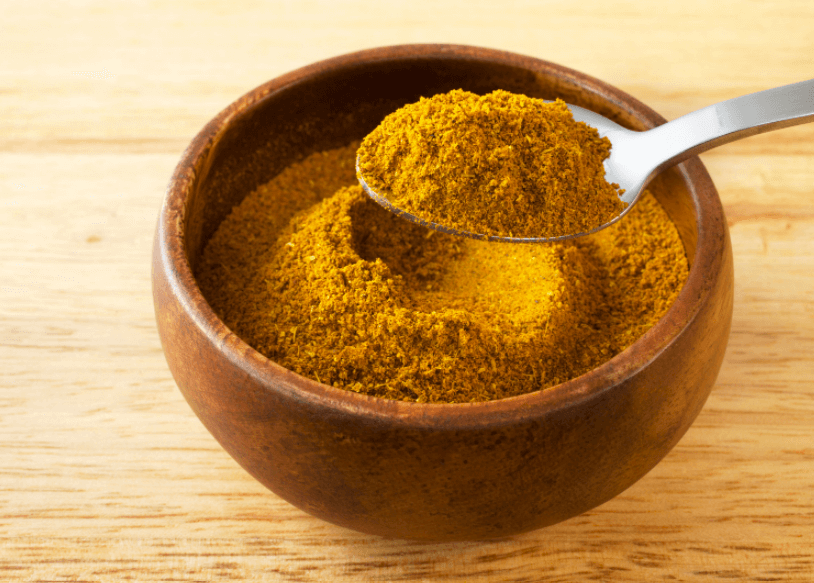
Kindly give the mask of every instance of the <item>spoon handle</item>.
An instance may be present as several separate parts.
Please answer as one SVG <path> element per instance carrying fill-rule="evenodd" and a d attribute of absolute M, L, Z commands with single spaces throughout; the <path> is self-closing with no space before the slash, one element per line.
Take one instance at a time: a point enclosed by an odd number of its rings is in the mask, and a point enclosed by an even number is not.
<path fill-rule="evenodd" d="M 683 116 L 673 121 L 646 132 L 649 144 L 659 152 L 659 156 L 664 162 L 658 165 L 656 171 L 668 167 L 692 156 L 727 143 L 761 133 L 814 121 L 814 80 L 808 80 L 735 98 L 715 104 Z"/>

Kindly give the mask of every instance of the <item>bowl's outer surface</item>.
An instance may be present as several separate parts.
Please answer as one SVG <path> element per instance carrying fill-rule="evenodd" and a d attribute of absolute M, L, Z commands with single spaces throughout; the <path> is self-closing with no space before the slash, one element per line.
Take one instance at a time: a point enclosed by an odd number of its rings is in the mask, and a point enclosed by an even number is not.
<path fill-rule="evenodd" d="M 597 111 L 631 128 L 642 129 L 665 122 L 660 116 L 630 96 L 593 78 L 544 61 L 489 49 L 443 45 L 413 45 L 370 50 L 317 63 L 267 83 L 238 100 L 207 125 L 188 147 L 171 181 L 156 232 L 153 261 L 153 288 L 158 328 L 171 373 L 193 410 L 224 448 L 254 477 L 289 502 L 320 518 L 364 532 L 396 537 L 438 540 L 479 539 L 505 536 L 556 523 L 606 502 L 641 478 L 675 445 L 699 413 L 715 381 L 727 343 L 732 310 L 733 270 L 729 235 L 717 191 L 697 157 L 659 176 L 652 187 L 678 226 L 692 262 L 690 277 L 675 304 L 659 323 L 626 351 L 586 375 L 545 391 L 487 403 L 456 405 L 427 405 L 377 399 L 325 386 L 287 371 L 250 348 L 222 324 L 202 296 L 194 280 L 194 268 L 203 245 L 232 206 L 295 159 L 363 137 L 388 112 L 421 96 L 459 88 L 483 92 L 499 87 L 540 97 L 556 97 Z"/>

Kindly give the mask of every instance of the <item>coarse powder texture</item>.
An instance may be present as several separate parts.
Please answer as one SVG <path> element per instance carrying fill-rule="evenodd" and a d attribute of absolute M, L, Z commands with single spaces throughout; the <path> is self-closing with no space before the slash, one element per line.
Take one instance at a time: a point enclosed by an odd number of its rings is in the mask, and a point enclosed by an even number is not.
<path fill-rule="evenodd" d="M 634 342 L 666 312 L 686 279 L 689 267 L 676 229 L 656 200 L 647 192 L 624 220 L 598 233 L 568 242 L 539 245 L 485 242 L 446 235 L 401 219 L 378 206 L 354 182 L 354 156 L 358 144 L 317 154 L 291 166 L 246 197 L 221 224 L 204 251 L 197 278 L 205 297 L 230 329 L 264 355 L 299 374 L 333 386 L 385 398 L 434 403 L 472 402 L 498 399 L 544 389 L 580 375 L 606 361 Z"/>
<path fill-rule="evenodd" d="M 387 116 L 378 127 L 363 140 L 358 155 L 360 173 L 368 185 L 398 208 L 425 220 L 471 233 L 503 237 L 548 238 L 589 232 L 618 216 L 627 205 L 620 200 L 618 185 L 606 182 L 603 161 L 610 155 L 611 143 L 607 138 L 600 138 L 596 129 L 575 120 L 564 101 L 549 102 L 500 90 L 482 96 L 456 89 L 407 105 Z"/>

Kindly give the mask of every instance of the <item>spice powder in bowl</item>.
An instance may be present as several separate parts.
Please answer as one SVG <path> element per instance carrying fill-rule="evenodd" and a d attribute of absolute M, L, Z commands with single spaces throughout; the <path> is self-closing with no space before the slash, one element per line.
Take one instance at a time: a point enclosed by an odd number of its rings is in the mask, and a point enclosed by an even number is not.
<path fill-rule="evenodd" d="M 367 197 L 354 177 L 358 142 L 342 148 L 316 153 L 292 165 L 250 194 L 226 217 L 205 248 L 197 277 L 201 290 L 219 317 L 243 340 L 280 365 L 324 384 L 379 397 L 428 403 L 462 403 L 504 398 L 551 387 L 595 368 L 632 344 L 666 312 L 688 276 L 688 263 L 677 230 L 655 198 L 647 192 L 623 220 L 595 234 L 570 241 L 540 245 L 485 242 L 432 231 L 391 214 Z"/>

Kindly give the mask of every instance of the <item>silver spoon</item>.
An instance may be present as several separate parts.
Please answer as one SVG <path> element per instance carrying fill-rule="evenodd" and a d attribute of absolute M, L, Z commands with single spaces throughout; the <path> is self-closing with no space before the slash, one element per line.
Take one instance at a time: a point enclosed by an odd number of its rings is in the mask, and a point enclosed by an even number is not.
<path fill-rule="evenodd" d="M 750 136 L 782 128 L 814 121 L 814 79 L 734 98 L 709 106 L 647 131 L 641 132 L 629 130 L 594 112 L 574 105 L 568 105 L 575 120 L 584 122 L 598 130 L 600 136 L 609 138 L 612 145 L 611 153 L 604 163 L 608 183 L 617 183 L 624 192 L 620 197 L 628 206 L 615 218 L 591 231 L 549 238 L 529 238 L 493 236 L 458 230 L 425 220 L 396 207 L 384 196 L 372 190 L 361 176 L 357 159 L 357 175 L 362 186 L 371 198 L 388 210 L 426 227 L 447 233 L 485 240 L 524 243 L 535 243 L 559 241 L 586 235 L 605 228 L 619 220 L 629 212 L 650 180 L 661 171 L 690 157 L 718 146 Z"/>

